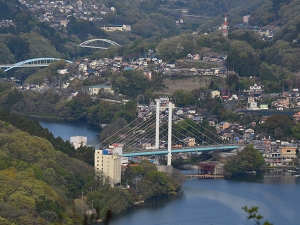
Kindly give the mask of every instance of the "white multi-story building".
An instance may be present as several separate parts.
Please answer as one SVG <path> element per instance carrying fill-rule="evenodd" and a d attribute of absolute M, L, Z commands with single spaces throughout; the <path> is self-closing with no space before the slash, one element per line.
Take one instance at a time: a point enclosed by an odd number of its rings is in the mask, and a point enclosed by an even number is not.
<path fill-rule="evenodd" d="M 113 186 L 121 182 L 121 157 L 119 154 L 115 154 L 112 150 L 95 150 L 94 166 L 96 175 L 99 174 L 103 174 L 104 178 L 104 180 L 109 177 L 109 181 L 112 186 Z"/>
<path fill-rule="evenodd" d="M 126 31 L 130 32 L 131 30 L 131 25 L 110 25 L 112 26 L 107 26 L 101 27 L 101 29 L 109 32 L 118 31 Z"/>
<path fill-rule="evenodd" d="M 83 136 L 73 136 L 71 137 L 70 138 L 70 142 L 74 147 L 76 149 L 80 147 L 81 146 L 86 146 L 87 142 L 87 137 Z"/>
<path fill-rule="evenodd" d="M 255 84 L 252 86 L 250 86 L 250 92 L 262 92 L 262 86 L 260 85 Z"/>
<path fill-rule="evenodd" d="M 100 94 L 98 93 L 102 90 L 108 93 L 109 93 L 113 94 L 114 92 L 110 86 L 102 85 L 97 85 L 95 86 L 89 86 L 89 87 L 88 91 L 90 95 L 95 95 Z"/>

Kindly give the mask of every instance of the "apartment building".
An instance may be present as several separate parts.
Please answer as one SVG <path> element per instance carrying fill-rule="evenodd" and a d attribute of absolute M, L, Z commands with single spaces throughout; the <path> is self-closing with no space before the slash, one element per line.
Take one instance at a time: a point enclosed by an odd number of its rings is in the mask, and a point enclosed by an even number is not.
<path fill-rule="evenodd" d="M 297 147 L 295 146 L 281 146 L 277 151 L 269 152 L 264 153 L 264 157 L 265 161 L 269 166 L 274 167 L 287 166 L 293 164 L 293 163 L 296 157 L 297 159 L 296 151 Z"/>
<path fill-rule="evenodd" d="M 94 161 L 94 165 L 96 174 L 100 174 L 103 173 L 104 179 L 108 178 L 111 185 L 111 186 L 115 186 L 121 182 L 121 156 L 118 154 L 113 154 L 115 153 L 111 150 L 95 150 Z"/>

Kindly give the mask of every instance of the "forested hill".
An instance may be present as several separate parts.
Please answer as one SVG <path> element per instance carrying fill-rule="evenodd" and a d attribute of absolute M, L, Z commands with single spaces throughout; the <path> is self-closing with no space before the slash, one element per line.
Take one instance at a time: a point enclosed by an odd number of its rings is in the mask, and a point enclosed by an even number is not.
<path fill-rule="evenodd" d="M 184 177 L 176 171 L 167 175 L 157 171 L 156 165 L 146 160 L 136 167 L 128 168 L 122 179 L 122 185 L 128 184 L 132 187 L 128 189 L 118 188 L 112 188 L 100 174 L 96 182 L 93 167 L 79 160 L 72 158 L 60 151 L 63 144 L 56 140 L 48 140 L 39 136 L 52 137 L 46 129 L 40 129 L 38 123 L 26 120 L 26 118 L 0 111 L 0 181 L 1 185 L 0 192 L 0 224 L 8 224 L 13 225 L 22 224 L 37 224 L 42 225 L 57 224 L 75 224 L 83 224 L 83 215 L 88 208 L 95 207 L 97 214 L 93 218 L 104 218 L 108 208 L 113 213 L 119 213 L 139 200 L 144 200 L 153 196 L 166 195 L 174 195 L 180 190 Z M 137 190 L 133 182 L 137 175 L 142 176 Z M 52 143 L 59 143 L 56 150 Z M 28 133 L 39 133 L 38 137 Z M 84 150 L 78 148 L 76 152 Z M 19 128 L 11 124 L 16 124 Z"/>
<path fill-rule="evenodd" d="M 296 39 L 300 40 L 300 0 L 267 0 L 264 4 L 251 15 L 251 23 L 258 25 L 266 25 L 271 24 L 275 26 L 280 26 L 280 30 L 275 34 L 275 40 L 292 41 Z"/>
<path fill-rule="evenodd" d="M 184 32 L 191 32 L 198 30 L 208 31 L 213 26 L 220 25 L 224 13 L 231 12 L 230 21 L 240 21 L 242 16 L 250 13 L 262 4 L 263 0 L 254 0 L 249 3 L 241 0 L 234 0 L 210 1 L 202 0 L 180 1 L 167 1 L 153 0 L 138 1 L 132 0 L 118 1 L 120 0 L 108 1 L 104 0 L 103 4 L 107 8 L 112 7 L 116 7 L 116 12 L 103 15 L 97 12 L 102 19 L 96 25 L 91 21 L 76 19 L 66 14 L 61 18 L 69 19 L 67 30 L 62 28 L 58 31 L 51 27 L 49 23 L 45 22 L 40 22 L 36 19 L 36 15 L 44 10 L 37 10 L 32 12 L 16 0 L 0 0 L 0 20 L 13 20 L 14 26 L 8 26 L 0 27 L 0 63 L 13 63 L 31 58 L 44 57 L 54 57 L 71 59 L 75 56 L 85 53 L 86 50 L 80 48 L 76 45 L 93 37 L 112 39 L 123 45 L 127 45 L 142 38 L 156 43 L 163 38 L 177 35 Z M 128 34 L 117 35 L 112 33 L 106 33 L 98 27 L 111 24 L 130 24 L 133 30 Z M 201 19 L 192 19 L 184 16 L 180 9 L 187 9 L 189 14 L 197 16 L 204 16 L 209 18 Z M 102 5 L 97 1 L 91 0 L 87 0 L 83 3 L 88 5 L 95 4 Z M 179 26 L 176 25 L 176 21 L 182 18 L 185 22 Z M 34 0 L 31 4 L 38 4 L 40 1 Z M 70 0 L 66 4 L 77 3 Z"/>
<path fill-rule="evenodd" d="M 25 7 L 20 4 L 18 0 L 0 0 L 0 20 L 10 20 L 15 19 L 16 15 L 22 11 L 25 10 Z"/>
<path fill-rule="evenodd" d="M 0 118 L 0 181 L 1 185 L 0 194 L 0 224 L 49 224 L 55 222 L 62 224 L 81 224 L 81 212 L 77 212 L 73 201 L 75 197 L 80 196 L 82 190 L 88 190 L 92 187 L 94 181 L 93 172 L 93 167 L 76 159 L 72 159 L 60 151 L 56 151 L 50 142 L 43 138 L 31 135 L 16 128 L 9 123 Z"/>

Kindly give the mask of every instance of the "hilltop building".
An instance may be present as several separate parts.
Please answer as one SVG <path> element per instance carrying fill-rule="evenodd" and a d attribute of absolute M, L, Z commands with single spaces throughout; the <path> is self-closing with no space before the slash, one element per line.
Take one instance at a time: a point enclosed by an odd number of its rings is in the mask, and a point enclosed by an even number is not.
<path fill-rule="evenodd" d="M 88 91 L 89 94 L 91 95 L 95 95 L 100 94 L 98 93 L 102 90 L 109 93 L 113 94 L 114 92 L 110 86 L 102 85 L 98 85 L 94 86 L 89 86 Z"/>

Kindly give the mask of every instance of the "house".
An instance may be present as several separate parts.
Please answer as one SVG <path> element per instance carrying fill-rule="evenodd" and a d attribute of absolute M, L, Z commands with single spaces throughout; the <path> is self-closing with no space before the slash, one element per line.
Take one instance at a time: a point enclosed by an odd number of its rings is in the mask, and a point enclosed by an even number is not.
<path fill-rule="evenodd" d="M 196 143 L 195 138 L 189 137 L 185 137 L 187 138 L 183 139 L 183 141 L 188 147 L 192 147 L 196 146 Z"/>
<path fill-rule="evenodd" d="M 250 102 L 248 106 L 248 109 L 251 110 L 258 110 L 259 109 L 257 105 L 257 102 Z"/>
<path fill-rule="evenodd" d="M 233 131 L 229 129 L 225 129 L 221 131 L 219 135 L 220 135 L 222 140 L 228 140 L 232 139 L 233 133 Z"/>
<path fill-rule="evenodd" d="M 208 121 L 210 126 L 215 126 L 217 121 L 217 119 L 215 118 L 207 118 Z"/>
<path fill-rule="evenodd" d="M 216 98 L 220 97 L 220 91 L 216 90 L 211 92 L 211 96 L 212 98 Z"/>
<path fill-rule="evenodd" d="M 100 94 L 98 93 L 102 90 L 106 92 L 112 93 L 113 94 L 114 92 L 110 86 L 102 85 L 97 85 L 95 86 L 89 86 L 88 91 L 89 94 L 91 95 L 95 95 Z"/>
<path fill-rule="evenodd" d="M 250 92 L 262 92 L 262 86 L 260 85 L 255 84 L 252 86 L 250 86 Z"/>
<path fill-rule="evenodd" d="M 201 123 L 203 121 L 203 117 L 198 116 L 194 116 L 192 119 L 193 121 L 197 123 Z"/>
<path fill-rule="evenodd" d="M 218 129 L 222 130 L 227 129 L 232 125 L 228 122 L 224 121 L 218 124 Z"/>
<path fill-rule="evenodd" d="M 288 97 L 284 97 L 277 99 L 277 105 L 283 108 L 289 108 L 289 106 L 290 102 Z"/>
<path fill-rule="evenodd" d="M 254 134 L 254 130 L 250 128 L 248 129 L 247 130 L 246 128 L 245 133 L 251 134 Z"/>
<path fill-rule="evenodd" d="M 300 110 L 298 113 L 297 111 L 294 115 L 293 113 L 293 117 L 294 123 L 298 123 L 300 120 Z"/>

